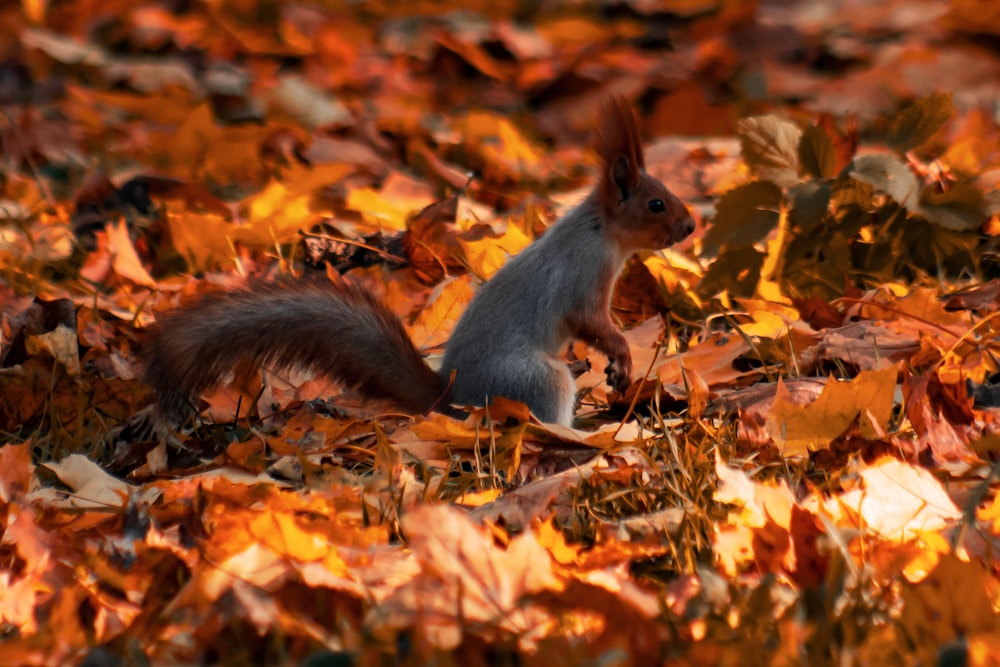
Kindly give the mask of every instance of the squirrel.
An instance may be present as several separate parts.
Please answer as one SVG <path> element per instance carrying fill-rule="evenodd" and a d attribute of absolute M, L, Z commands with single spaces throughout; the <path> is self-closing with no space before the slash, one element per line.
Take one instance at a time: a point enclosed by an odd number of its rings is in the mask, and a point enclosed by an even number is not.
<path fill-rule="evenodd" d="M 568 366 L 560 355 L 572 339 L 579 339 L 608 356 L 607 382 L 620 393 L 630 385 L 632 365 L 628 343 L 610 316 L 611 292 L 627 258 L 637 250 L 662 248 L 680 242 L 693 232 L 695 224 L 684 204 L 659 181 L 646 173 L 636 116 L 626 100 L 616 95 L 601 106 L 595 145 L 602 167 L 599 182 L 582 202 L 550 226 L 542 236 L 508 262 L 478 290 L 447 343 L 439 372 L 429 368 L 396 315 L 364 288 L 347 283 L 279 283 L 205 294 L 187 305 L 159 317 L 145 341 L 143 380 L 156 391 L 155 409 L 163 420 L 181 421 L 191 410 L 191 399 L 221 383 L 234 369 L 299 366 L 322 372 L 357 390 L 363 398 L 386 400 L 409 414 L 421 414 L 451 405 L 486 405 L 494 396 L 521 401 L 543 422 L 572 425 L 576 388 Z"/>

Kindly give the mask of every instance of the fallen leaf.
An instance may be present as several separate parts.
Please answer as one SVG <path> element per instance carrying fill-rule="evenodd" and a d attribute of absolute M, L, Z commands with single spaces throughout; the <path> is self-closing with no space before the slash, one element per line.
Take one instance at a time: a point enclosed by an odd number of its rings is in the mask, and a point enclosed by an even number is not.
<path fill-rule="evenodd" d="M 859 471 L 864 487 L 843 493 L 832 501 L 850 510 L 860 519 L 862 528 L 886 539 L 900 542 L 912 539 L 924 532 L 939 531 L 961 519 L 962 514 L 936 478 L 927 470 L 888 457 L 884 457 Z"/>
<path fill-rule="evenodd" d="M 897 371 L 893 365 L 878 371 L 863 371 L 850 382 L 828 381 L 820 396 L 812 403 L 802 406 L 790 402 L 779 383 L 778 394 L 765 428 L 785 456 L 805 456 L 810 452 L 828 448 L 832 441 L 842 435 L 859 416 L 870 414 L 878 428 L 883 431 L 887 428 L 893 405 Z M 861 419 L 859 425 L 862 437 L 873 438 L 878 435 L 866 419 Z"/>

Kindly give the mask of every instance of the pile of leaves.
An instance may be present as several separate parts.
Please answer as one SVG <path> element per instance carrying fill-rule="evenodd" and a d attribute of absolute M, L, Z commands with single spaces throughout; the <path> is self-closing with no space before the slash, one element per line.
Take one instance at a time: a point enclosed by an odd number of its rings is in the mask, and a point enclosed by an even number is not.
<path fill-rule="evenodd" d="M 1000 417 L 997 254 L 1000 127 L 983 100 L 1000 80 L 1000 15 L 983 0 L 905 3 L 739 2 L 494 3 L 485 11 L 446 2 L 394 3 L 44 3 L 4 5 L 0 102 L 0 513 L 0 665 L 325 664 L 995 664 L 1000 650 Z M 636 381 L 623 396 L 605 387 L 602 357 L 579 343 L 567 352 L 581 391 L 576 430 L 537 423 L 508 401 L 454 418 L 389 414 L 306 369 L 271 368 L 202 398 L 200 419 L 162 438 L 141 429 L 150 394 L 138 379 L 144 329 L 163 311 L 203 291 L 270 279 L 340 274 L 381 296 L 433 363 L 474 290 L 590 190 L 595 163 L 588 144 L 596 108 L 612 92 L 634 102 L 646 134 L 648 169 L 688 203 L 699 224 L 689 243 L 630 259 L 611 306 L 631 345 Z"/>

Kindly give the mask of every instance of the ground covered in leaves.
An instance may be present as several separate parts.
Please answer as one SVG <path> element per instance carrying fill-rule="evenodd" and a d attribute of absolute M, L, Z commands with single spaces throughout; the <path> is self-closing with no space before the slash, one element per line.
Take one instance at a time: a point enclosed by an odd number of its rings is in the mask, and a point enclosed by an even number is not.
<path fill-rule="evenodd" d="M 53 3 L 27 0 L 0 6 L 0 492 L 0 665 L 403 665 L 1000 664 L 1000 444 L 998 222 L 1000 207 L 1000 12 L 990 0 L 860 2 L 704 0 L 513 3 L 295 3 L 272 0 Z M 615 293 L 612 312 L 629 337 L 637 377 L 624 396 L 603 385 L 605 361 L 581 344 L 569 351 L 581 395 L 575 430 L 536 423 L 511 403 L 461 419 L 390 414 L 304 369 L 266 369 L 204 398 L 202 417 L 165 443 L 135 427 L 151 393 L 136 379 L 144 329 L 161 312 L 199 292 L 259 280 L 341 273 L 383 297 L 433 363 L 477 286 L 587 192 L 595 171 L 589 136 L 600 103 L 614 92 L 635 104 L 645 133 L 648 168 L 691 207 L 699 229 L 681 246 L 631 259 Z"/>

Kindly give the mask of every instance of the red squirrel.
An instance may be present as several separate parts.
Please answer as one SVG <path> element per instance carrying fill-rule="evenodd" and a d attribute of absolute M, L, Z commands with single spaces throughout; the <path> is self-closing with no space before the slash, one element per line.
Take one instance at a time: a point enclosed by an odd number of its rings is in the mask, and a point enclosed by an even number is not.
<path fill-rule="evenodd" d="M 646 173 L 637 120 L 628 102 L 616 95 L 603 106 L 598 121 L 596 149 L 601 161 L 601 178 L 590 194 L 479 288 L 448 341 L 439 372 L 428 367 L 395 314 L 362 287 L 346 284 L 277 284 L 206 294 L 181 308 L 161 316 L 146 338 L 144 380 L 157 391 L 157 409 L 163 419 L 178 421 L 190 411 L 190 400 L 219 384 L 236 368 L 300 366 L 320 371 L 358 390 L 363 397 L 386 400 L 410 414 L 424 413 L 443 405 L 485 405 L 496 396 L 524 402 L 540 421 L 570 425 L 574 414 L 575 384 L 561 353 L 572 339 L 580 339 L 608 356 L 607 382 L 620 392 L 630 384 L 632 365 L 628 344 L 609 314 L 612 289 L 626 259 L 637 250 L 663 248 L 682 241 L 694 231 L 694 222 L 682 202 L 657 180 Z"/>

